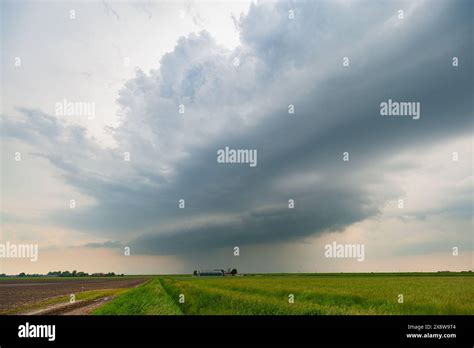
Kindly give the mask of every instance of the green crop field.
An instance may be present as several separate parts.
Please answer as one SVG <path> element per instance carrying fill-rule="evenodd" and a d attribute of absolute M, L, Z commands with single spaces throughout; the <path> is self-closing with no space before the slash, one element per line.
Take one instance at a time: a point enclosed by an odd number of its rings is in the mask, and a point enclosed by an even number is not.
<path fill-rule="evenodd" d="M 280 275 L 258 275 L 231 277 L 205 277 L 159 276 L 136 288 L 128 290 L 113 300 L 96 310 L 93 314 L 120 314 L 171 315 L 181 314 L 196 315 L 335 315 L 361 315 L 448 314 L 474 314 L 474 276 L 464 273 L 444 274 L 382 274 Z M 401 294 L 403 298 L 403 303 L 399 302 Z"/>
<path fill-rule="evenodd" d="M 163 288 L 159 279 L 154 279 L 142 285 L 126 292 L 112 301 L 106 304 L 95 311 L 95 314 L 131 315 L 141 315 L 164 314 L 174 315 L 175 314 L 182 314 L 182 313 L 179 307 L 166 292 Z"/>

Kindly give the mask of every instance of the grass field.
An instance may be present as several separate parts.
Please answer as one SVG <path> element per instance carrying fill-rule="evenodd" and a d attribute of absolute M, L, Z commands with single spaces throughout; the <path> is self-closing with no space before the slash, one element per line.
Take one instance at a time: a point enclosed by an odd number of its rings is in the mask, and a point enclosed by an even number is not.
<path fill-rule="evenodd" d="M 154 279 L 134 289 L 128 291 L 114 300 L 106 304 L 95 311 L 94 314 L 134 315 L 145 315 L 160 314 L 173 315 L 182 314 L 180 308 L 166 292 L 163 288 L 159 279 Z"/>
<path fill-rule="evenodd" d="M 114 314 L 175 315 L 180 314 L 197 315 L 335 315 L 434 314 L 474 314 L 474 276 L 467 274 L 382 274 L 282 275 L 256 275 L 241 277 L 203 277 L 159 276 L 136 288 L 127 290 L 122 294 L 95 311 L 94 314 Z M 289 303 L 290 294 L 294 295 L 294 303 Z M 179 303 L 180 295 L 184 295 L 184 303 Z M 403 303 L 399 303 L 399 295 L 403 295 Z"/>

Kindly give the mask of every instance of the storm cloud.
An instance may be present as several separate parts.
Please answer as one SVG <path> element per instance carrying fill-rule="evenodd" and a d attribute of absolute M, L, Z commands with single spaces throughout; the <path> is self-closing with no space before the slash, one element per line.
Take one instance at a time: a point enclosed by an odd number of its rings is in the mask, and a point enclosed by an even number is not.
<path fill-rule="evenodd" d="M 41 110 L 22 107 L 23 121 L 6 116 L 2 118 L 2 137 L 17 139 L 35 146 L 35 155 L 48 161 L 57 169 L 63 181 L 94 200 L 91 205 L 53 212 L 45 219 L 112 240 L 106 247 L 128 245 L 138 254 L 183 255 L 196 250 L 204 252 L 236 245 L 272 244 L 298 240 L 331 231 L 342 231 L 350 225 L 378 215 L 385 204 L 401 197 L 403 189 L 387 178 L 387 173 L 403 175 L 405 164 L 391 161 L 399 152 L 413 151 L 412 164 L 418 161 L 417 152 L 448 140 L 472 134 L 472 4 L 468 1 L 345 2 L 344 1 L 251 4 L 248 13 L 237 20 L 241 44 L 232 50 L 218 44 L 209 32 L 203 31 L 180 38 L 172 51 L 164 55 L 151 71 L 137 70 L 135 77 L 125 82 L 119 93 L 120 123 L 108 129 L 116 145 L 110 148 L 99 146 L 82 127 L 63 124 Z M 217 150 L 226 147 L 258 150 L 258 165 L 254 168 L 241 164 L 221 164 L 216 161 Z M 389 100 L 420 102 L 421 119 L 380 116 L 380 103 Z M 470 206 L 469 196 L 452 204 L 463 209 Z M 459 66 L 453 68 L 452 57 L 459 57 Z M 185 209 L 178 208 L 179 199 L 185 199 Z M 349 66 L 343 66 L 343 57 L 349 57 Z M 288 105 L 294 105 L 294 114 L 288 114 Z M 296 203 L 293 209 L 288 208 L 290 198 Z M 343 161 L 344 152 L 349 152 L 349 161 Z M 404 10 L 404 19 L 398 18 L 400 8 Z M 130 153 L 130 161 L 124 161 L 125 152 Z M 294 19 L 288 17 L 290 10 L 294 11 Z M 102 244 L 90 243 L 94 249 Z"/>

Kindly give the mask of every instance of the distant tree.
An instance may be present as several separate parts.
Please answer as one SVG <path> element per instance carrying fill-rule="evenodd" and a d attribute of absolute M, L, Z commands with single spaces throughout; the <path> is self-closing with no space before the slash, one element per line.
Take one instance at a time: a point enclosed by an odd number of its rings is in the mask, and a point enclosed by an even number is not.
<path fill-rule="evenodd" d="M 23 272 L 22 272 L 17 276 L 21 277 L 25 277 L 27 275 Z"/>
<path fill-rule="evenodd" d="M 233 274 L 231 275 L 234 276 L 238 273 L 237 270 L 238 269 L 233 268 L 235 269 L 231 269 L 233 270 L 229 273 Z"/>

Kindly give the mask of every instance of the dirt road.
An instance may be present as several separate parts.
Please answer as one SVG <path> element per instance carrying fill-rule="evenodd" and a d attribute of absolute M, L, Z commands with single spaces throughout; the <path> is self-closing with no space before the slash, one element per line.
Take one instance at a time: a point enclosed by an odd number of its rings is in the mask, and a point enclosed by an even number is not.
<path fill-rule="evenodd" d="M 128 278 L 114 277 L 116 278 L 78 279 L 32 279 L 24 280 L 16 279 L 0 281 L 0 313 L 9 310 L 28 304 L 32 304 L 54 297 L 75 294 L 84 291 L 104 289 L 114 289 L 134 287 L 144 282 L 147 278 Z"/>

